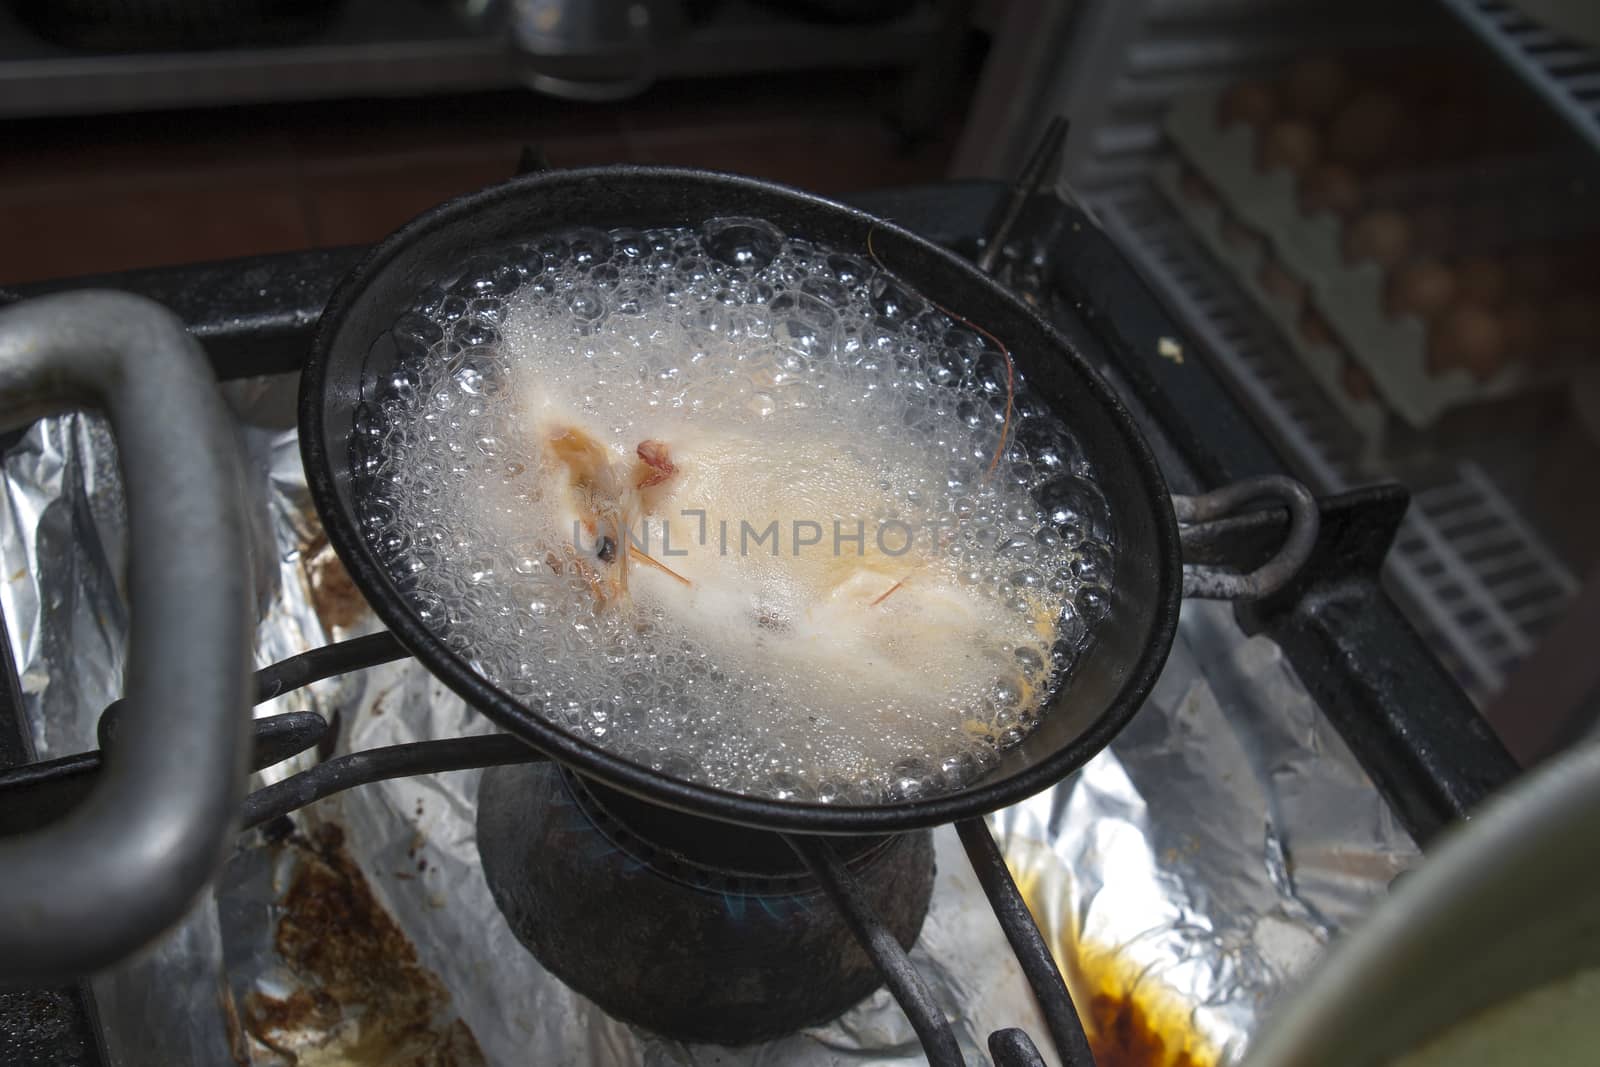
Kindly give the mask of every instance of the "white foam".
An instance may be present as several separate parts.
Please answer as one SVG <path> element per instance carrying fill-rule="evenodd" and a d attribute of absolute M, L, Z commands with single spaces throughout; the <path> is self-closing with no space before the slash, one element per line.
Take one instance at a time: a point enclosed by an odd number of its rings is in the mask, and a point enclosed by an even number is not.
<path fill-rule="evenodd" d="M 544 717 L 629 759 L 717 787 L 770 796 L 863 803 L 960 787 L 1025 733 L 1102 605 L 1111 562 L 1104 505 L 1069 434 L 1019 391 L 1008 417 L 1005 356 L 872 263 L 789 238 L 754 220 L 713 220 L 697 231 L 583 232 L 475 262 L 449 290 L 431 290 L 394 331 L 406 357 L 377 409 L 362 413 L 363 522 L 425 618 L 483 674 Z M 658 441 L 675 469 L 655 486 L 638 449 Z M 575 488 L 574 463 L 592 472 Z M 640 549 L 675 573 L 648 565 Z"/>

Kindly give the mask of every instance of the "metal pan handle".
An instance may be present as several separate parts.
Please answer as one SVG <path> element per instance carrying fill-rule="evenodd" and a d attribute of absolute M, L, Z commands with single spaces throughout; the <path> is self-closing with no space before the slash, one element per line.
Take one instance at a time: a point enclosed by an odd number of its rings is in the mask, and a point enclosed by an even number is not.
<path fill-rule="evenodd" d="M 55 411 L 88 406 L 105 411 L 116 439 L 128 498 L 130 647 L 126 679 L 127 722 L 104 753 L 103 767 L 90 794 L 68 814 L 45 828 L 0 840 L 0 984 L 51 985 L 108 966 L 149 942 L 182 917 L 225 856 L 246 784 L 250 751 L 249 681 L 252 596 L 244 517 L 237 496 L 242 471 L 232 430 L 204 353 L 174 314 L 149 300 L 119 292 L 86 291 L 37 298 L 0 310 L 0 426 L 14 429 Z"/>
<path fill-rule="evenodd" d="M 1172 495 L 1172 501 L 1186 555 L 1207 532 L 1206 525 L 1235 516 L 1244 505 L 1268 500 L 1287 506 L 1289 518 L 1287 532 L 1280 548 L 1266 563 L 1246 573 L 1186 562 L 1183 568 L 1183 596 L 1203 599 L 1254 600 L 1276 593 L 1294 577 L 1309 559 L 1319 531 L 1319 512 L 1315 498 L 1303 484 L 1286 476 L 1272 475 L 1242 480 L 1201 495 Z"/>

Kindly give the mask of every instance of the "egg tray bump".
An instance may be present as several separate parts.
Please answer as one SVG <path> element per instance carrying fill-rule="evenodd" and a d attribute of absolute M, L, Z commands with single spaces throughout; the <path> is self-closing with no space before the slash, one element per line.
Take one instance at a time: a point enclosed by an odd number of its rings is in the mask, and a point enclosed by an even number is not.
<path fill-rule="evenodd" d="M 1434 374 L 1427 369 L 1427 322 L 1412 314 L 1390 316 L 1385 309 L 1386 271 L 1374 262 L 1347 263 L 1342 252 L 1346 224 L 1331 211 L 1308 216 L 1299 207 L 1295 175 L 1286 170 L 1257 170 L 1257 134 L 1243 122 L 1221 128 L 1216 121 L 1222 92 L 1212 92 L 1181 98 L 1167 115 L 1166 132 L 1182 157 L 1216 192 L 1229 214 L 1263 237 L 1284 267 L 1308 286 L 1308 299 L 1352 358 L 1367 372 L 1385 403 L 1412 427 L 1424 430 L 1453 408 L 1563 384 L 1571 368 L 1558 365 L 1537 370 L 1513 363 L 1482 382 L 1461 367 Z M 1289 329 L 1291 347 L 1347 415 L 1357 402 L 1327 370 L 1327 358 L 1303 342 L 1297 330 Z M 1241 263 L 1236 253 L 1222 256 L 1233 267 L 1250 269 L 1245 288 L 1257 295 L 1259 262 Z M 1174 188 L 1168 189 L 1184 218 L 1194 224 L 1199 207 Z M 1352 420 L 1365 435 L 1373 425 L 1372 416 L 1352 414 Z M 1427 182 L 1413 183 L 1407 193 L 1421 197 Z M 1474 236 L 1490 244 L 1505 234 L 1483 233 Z M 1519 178 L 1513 167 L 1504 180 L 1515 182 Z M 1204 225 L 1195 227 L 1211 242 Z M 1268 310 L 1281 322 L 1281 317 L 1271 305 Z"/>
<path fill-rule="evenodd" d="M 1351 356 L 1339 346 L 1315 343 L 1300 330 L 1301 309 L 1266 288 L 1261 280 L 1262 269 L 1269 259 L 1264 243 L 1246 246 L 1231 242 L 1224 233 L 1231 214 L 1221 203 L 1201 203 L 1184 194 L 1182 187 L 1182 165 L 1170 161 L 1157 170 L 1156 184 L 1210 253 L 1233 271 L 1235 281 L 1277 328 L 1317 385 L 1356 429 L 1366 446 L 1361 460 L 1365 465 L 1374 462 L 1391 434 L 1394 415 L 1375 397 L 1364 399 L 1351 394 L 1344 381 L 1345 363 Z"/>

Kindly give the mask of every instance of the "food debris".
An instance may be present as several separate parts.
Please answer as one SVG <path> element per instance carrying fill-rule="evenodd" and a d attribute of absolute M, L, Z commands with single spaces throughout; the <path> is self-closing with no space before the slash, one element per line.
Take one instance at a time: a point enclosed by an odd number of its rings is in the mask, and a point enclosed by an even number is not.
<path fill-rule="evenodd" d="M 299 867 L 282 901 L 274 945 L 286 968 L 305 986 L 281 998 L 254 991 L 243 1000 L 243 1022 L 258 1062 L 275 1062 L 301 1067 L 481 1067 L 486 1062 L 471 1031 L 451 1008 L 449 995 L 437 978 L 420 965 L 414 948 L 373 895 L 367 881 L 343 845 L 343 833 L 336 825 L 319 826 L 311 841 L 298 836 L 289 843 L 301 853 Z"/>
<path fill-rule="evenodd" d="M 1158 353 L 1161 357 L 1169 360 L 1177 364 L 1182 365 L 1184 361 L 1183 347 L 1176 339 L 1163 335 L 1158 341 L 1157 346 Z"/>
<path fill-rule="evenodd" d="M 386 701 L 394 692 L 398 688 L 398 684 L 392 685 L 385 689 L 375 697 L 370 712 L 373 717 L 378 717 L 383 715 L 386 710 Z"/>
<path fill-rule="evenodd" d="M 302 549 L 302 559 L 312 605 L 319 619 L 330 629 L 349 629 L 359 623 L 369 610 L 367 603 L 324 534 L 320 534 Z"/>

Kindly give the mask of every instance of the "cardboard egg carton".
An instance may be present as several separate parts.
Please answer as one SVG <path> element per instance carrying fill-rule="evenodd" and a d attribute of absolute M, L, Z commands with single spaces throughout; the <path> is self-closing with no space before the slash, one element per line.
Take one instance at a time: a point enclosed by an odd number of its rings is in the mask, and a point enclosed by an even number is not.
<path fill-rule="evenodd" d="M 1367 446 L 1363 461 L 1372 462 L 1388 438 L 1393 414 L 1375 397 L 1363 399 L 1352 394 L 1345 381 L 1348 353 L 1337 345 L 1313 343 L 1300 328 L 1305 306 L 1284 298 L 1281 293 L 1270 291 L 1263 281 L 1263 270 L 1272 256 L 1263 244 L 1242 243 L 1229 238 L 1229 210 L 1220 203 L 1208 204 L 1187 196 L 1182 188 L 1182 166 L 1169 162 L 1157 171 L 1157 185 L 1211 254 L 1231 269 L 1236 283 L 1277 327 L 1310 376 L 1358 432 Z"/>
<path fill-rule="evenodd" d="M 1570 370 L 1558 364 L 1537 368 L 1513 362 L 1481 381 L 1462 367 L 1431 373 L 1427 361 L 1427 322 L 1414 314 L 1390 314 L 1385 308 L 1386 271 L 1373 261 L 1348 262 L 1344 254 L 1345 222 L 1329 211 L 1307 216 L 1300 207 L 1296 176 L 1285 168 L 1264 172 L 1257 168 L 1258 134 L 1244 122 L 1222 127 L 1216 122 L 1221 93 L 1206 93 L 1181 99 L 1169 113 L 1166 131 L 1184 159 L 1216 192 L 1226 209 L 1245 226 L 1263 235 L 1288 271 L 1308 284 L 1311 302 L 1346 349 L 1371 378 L 1386 405 L 1413 427 L 1428 428 L 1450 409 L 1564 382 Z M 1436 251 L 1455 254 L 1528 234 L 1528 220 L 1506 219 L 1499 228 L 1478 226 L 1451 236 L 1459 244 Z M 1385 199 L 1425 202 L 1430 193 L 1428 179 L 1389 181 Z M 1322 383 L 1328 376 L 1313 348 L 1297 342 L 1291 346 Z M 1556 237 L 1574 221 L 1550 211 L 1547 218 L 1533 219 L 1535 231 L 1549 228 Z M 1509 174 L 1491 174 L 1482 181 L 1521 181 L 1514 171 Z M 1192 221 L 1194 214 L 1187 202 L 1179 206 Z"/>

